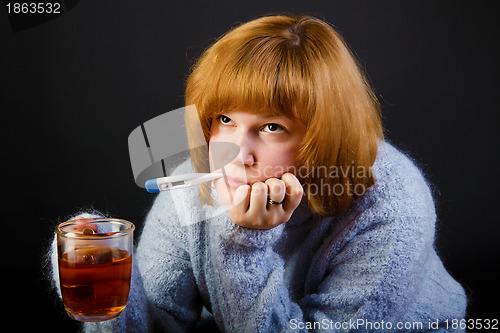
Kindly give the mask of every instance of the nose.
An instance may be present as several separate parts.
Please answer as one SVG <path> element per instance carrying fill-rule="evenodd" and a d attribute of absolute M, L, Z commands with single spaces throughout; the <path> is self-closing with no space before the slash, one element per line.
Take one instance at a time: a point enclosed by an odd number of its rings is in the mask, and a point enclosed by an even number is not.
<path fill-rule="evenodd" d="M 255 156 L 255 151 L 256 145 L 255 138 L 253 138 L 252 133 L 247 131 L 242 130 L 238 135 L 237 139 L 235 143 L 239 146 L 240 150 L 237 160 L 242 162 L 246 166 L 250 166 L 254 165 L 256 161 Z"/>

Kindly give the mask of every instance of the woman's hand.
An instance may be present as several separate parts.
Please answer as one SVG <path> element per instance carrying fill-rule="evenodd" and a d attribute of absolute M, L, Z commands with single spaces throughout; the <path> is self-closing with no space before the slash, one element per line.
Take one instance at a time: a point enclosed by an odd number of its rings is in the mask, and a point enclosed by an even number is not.
<path fill-rule="evenodd" d="M 270 178 L 264 182 L 256 182 L 251 187 L 248 185 L 242 185 L 236 190 L 233 200 L 233 205 L 228 212 L 231 219 L 234 223 L 243 227 L 255 229 L 271 229 L 279 225 L 288 221 L 301 201 L 303 193 L 303 189 L 297 178 L 292 173 L 285 173 L 280 179 L 274 178 Z M 282 202 L 282 204 L 269 203 L 269 199 L 275 202 Z"/>

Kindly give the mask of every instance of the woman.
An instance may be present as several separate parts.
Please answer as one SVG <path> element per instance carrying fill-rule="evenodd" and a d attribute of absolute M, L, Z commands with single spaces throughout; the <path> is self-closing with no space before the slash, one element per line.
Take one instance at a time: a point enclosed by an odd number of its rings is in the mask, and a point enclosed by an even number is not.
<path fill-rule="evenodd" d="M 424 331 L 437 328 L 447 331 L 446 320 L 465 318 L 466 299 L 463 289 L 445 270 L 433 247 L 436 217 L 431 192 L 421 173 L 411 160 L 384 141 L 377 100 L 341 37 L 325 22 L 309 16 L 265 16 L 239 26 L 226 34 L 204 52 L 187 80 L 186 105 L 195 104 L 210 153 L 215 142 L 229 142 L 239 145 L 239 157 L 224 168 L 225 176 L 210 185 L 158 195 L 146 221 L 136 252 L 128 306 L 120 317 L 100 325 L 118 331 L 190 331 L 197 325 L 203 306 L 211 313 L 219 330 L 227 332 L 275 332 L 295 330 L 354 331 Z M 203 169 L 210 159 L 194 155 L 178 169 L 187 172 Z M 216 202 L 230 205 L 229 211 L 213 217 Z"/>

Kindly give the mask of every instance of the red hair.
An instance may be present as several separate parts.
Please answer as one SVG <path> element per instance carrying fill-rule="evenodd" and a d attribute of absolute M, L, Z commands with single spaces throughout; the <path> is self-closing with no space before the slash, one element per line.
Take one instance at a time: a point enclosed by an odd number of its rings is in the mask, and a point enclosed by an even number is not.
<path fill-rule="evenodd" d="M 311 168 L 326 167 L 328 171 L 334 166 L 338 172 L 329 172 L 321 177 L 312 169 L 297 176 L 304 183 L 310 209 L 320 216 L 337 215 L 345 211 L 362 188 L 366 189 L 375 183 L 370 171 L 377 154 L 378 141 L 383 139 L 379 103 L 354 57 L 340 35 L 328 24 L 321 20 L 308 16 L 283 15 L 262 17 L 238 26 L 221 37 L 203 53 L 193 68 L 186 85 L 185 98 L 186 105 L 195 104 L 201 121 L 206 143 L 209 141 L 212 120 L 222 113 L 239 109 L 266 110 L 299 119 L 308 129 L 298 149 L 296 167 L 307 166 Z M 313 188 L 324 189 L 327 184 L 330 189 L 340 185 L 344 193 L 314 193 Z M 191 156 L 196 169 L 207 162 L 206 157 Z M 208 188 L 202 189 L 202 197 L 208 193 Z"/>

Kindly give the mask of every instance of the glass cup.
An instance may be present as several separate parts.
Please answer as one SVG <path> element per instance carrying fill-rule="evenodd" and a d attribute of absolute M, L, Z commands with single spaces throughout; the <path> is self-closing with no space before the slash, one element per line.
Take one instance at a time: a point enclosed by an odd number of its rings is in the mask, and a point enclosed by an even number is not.
<path fill-rule="evenodd" d="M 61 223 L 56 227 L 58 260 L 60 288 L 65 309 L 71 318 L 81 321 L 95 322 L 109 320 L 119 316 L 125 307 L 127 302 L 130 285 L 132 263 L 133 241 L 133 231 L 135 227 L 132 223 L 125 220 L 109 218 L 99 218 L 95 219 L 80 219 Z"/>

